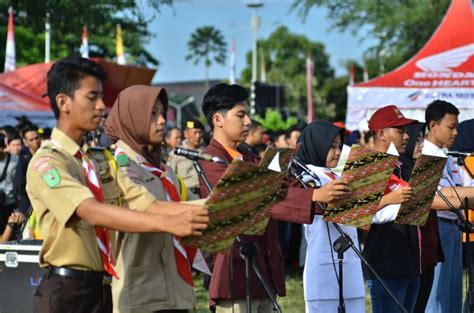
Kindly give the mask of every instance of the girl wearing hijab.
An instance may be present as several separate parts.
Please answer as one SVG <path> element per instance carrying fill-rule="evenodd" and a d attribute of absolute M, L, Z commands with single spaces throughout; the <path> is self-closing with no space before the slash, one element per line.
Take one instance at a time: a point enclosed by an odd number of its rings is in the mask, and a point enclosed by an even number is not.
<path fill-rule="evenodd" d="M 306 307 L 306 312 L 337 312 L 339 304 L 338 269 L 338 258 L 337 253 L 333 251 L 333 242 L 339 238 L 340 234 L 331 223 L 324 221 L 321 209 L 317 209 L 312 225 L 305 225 L 305 236 L 308 244 L 303 278 Z M 344 182 L 343 186 L 347 186 L 345 182 L 332 172 L 331 168 L 336 167 L 339 159 L 344 138 L 344 129 L 337 127 L 326 121 L 318 120 L 306 126 L 299 139 L 300 145 L 296 157 L 303 163 L 320 179 L 316 180 L 307 174 L 303 179 L 317 188 L 324 188 Z M 360 260 L 351 248 L 344 252 L 343 289 L 346 313 L 365 313 L 365 289 Z M 356 228 L 348 226 L 340 225 L 342 229 L 352 240 L 357 247 L 359 242 Z M 337 200 L 348 196 L 347 192 L 342 194 Z M 324 209 L 325 203 L 321 203 Z"/>
<path fill-rule="evenodd" d="M 113 282 L 113 298 L 114 312 L 187 312 L 194 309 L 196 303 L 190 269 L 187 260 L 181 252 L 183 248 L 172 235 L 164 233 L 145 234 L 120 233 L 117 238 L 116 261 L 120 279 Z M 165 119 L 168 103 L 167 93 L 164 88 L 136 85 L 123 90 L 117 98 L 105 124 L 105 132 L 116 146 L 115 156 L 120 170 L 125 171 L 134 182 L 143 186 L 159 200 L 178 201 L 187 199 L 185 188 L 170 168 L 160 164 L 161 150 L 166 120 Z"/>

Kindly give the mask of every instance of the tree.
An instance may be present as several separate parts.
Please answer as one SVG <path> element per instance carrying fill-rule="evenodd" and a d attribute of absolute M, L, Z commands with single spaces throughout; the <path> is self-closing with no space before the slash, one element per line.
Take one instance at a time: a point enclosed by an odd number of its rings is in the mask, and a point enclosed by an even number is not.
<path fill-rule="evenodd" d="M 263 52 L 268 82 L 285 84 L 287 102 L 292 109 L 302 111 L 306 106 L 306 58 L 308 54 L 312 57 L 314 64 L 314 77 L 313 81 L 314 85 L 313 100 L 317 106 L 322 104 L 319 94 L 320 89 L 326 80 L 333 78 L 334 72 L 329 63 L 329 57 L 325 52 L 323 43 L 311 41 L 303 35 L 295 34 L 290 32 L 287 27 L 280 26 L 266 39 L 258 41 L 258 47 Z M 247 52 L 247 66 L 242 72 L 242 80 L 244 84 L 250 85 L 251 75 L 251 52 Z"/>
<path fill-rule="evenodd" d="M 351 30 L 355 34 L 366 36 L 367 33 L 378 41 L 377 45 L 369 49 L 366 53 L 366 63 L 369 63 L 369 72 L 375 74 L 392 70 L 400 65 L 416 54 L 427 41 L 440 23 L 450 4 L 451 0 L 407 0 L 403 1 L 383 0 L 374 1 L 360 0 L 294 0 L 293 8 L 299 11 L 300 15 L 305 19 L 312 7 L 326 7 L 328 11 L 328 18 L 334 21 L 333 26 L 341 31 Z"/>
<path fill-rule="evenodd" d="M 287 130 L 291 127 L 298 124 L 298 119 L 295 117 L 288 117 L 285 121 L 282 115 L 278 110 L 269 108 L 265 111 L 265 115 L 266 116 L 262 117 L 258 115 L 254 118 L 262 125 L 262 128 L 266 131 L 283 131 Z"/>
<path fill-rule="evenodd" d="M 196 29 L 191 35 L 191 37 L 188 43 L 189 53 L 186 57 L 186 60 L 193 60 L 194 65 L 196 65 L 203 61 L 205 66 L 205 85 L 206 91 L 209 87 L 209 68 L 212 64 L 213 61 L 224 66 L 226 59 L 226 53 L 227 45 L 221 32 L 212 26 L 205 26 Z"/>
<path fill-rule="evenodd" d="M 123 39 L 126 52 L 131 63 L 142 65 L 149 63 L 157 66 L 158 62 L 144 47 L 153 34 L 147 30 L 148 24 L 163 5 L 171 5 L 173 0 L 163 0 L 159 1 L 149 0 L 138 1 L 106 0 L 83 0 L 79 2 L 72 0 L 49 0 L 45 1 L 14 1 L 16 57 L 18 65 L 32 64 L 44 61 L 44 38 L 46 15 L 50 15 L 51 35 L 51 60 L 57 59 L 79 53 L 83 25 L 87 25 L 89 30 L 90 57 L 115 58 L 115 34 L 116 24 L 121 24 L 123 31 Z M 3 1 L 0 5 L 0 43 L 5 43 L 9 1 Z M 4 49 L 0 49 L 0 60 L 4 59 Z M 2 71 L 4 62 L 0 62 Z"/>

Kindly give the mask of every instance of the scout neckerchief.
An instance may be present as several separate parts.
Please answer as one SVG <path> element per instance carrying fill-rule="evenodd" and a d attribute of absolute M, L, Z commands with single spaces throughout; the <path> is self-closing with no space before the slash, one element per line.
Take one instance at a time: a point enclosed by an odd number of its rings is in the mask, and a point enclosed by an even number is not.
<path fill-rule="evenodd" d="M 96 238 L 104 269 L 110 275 L 118 279 L 118 275 L 115 269 L 113 256 L 112 253 L 110 236 L 107 228 L 96 226 L 95 228 Z M 104 200 L 104 196 L 101 184 L 98 178 L 93 164 L 86 154 L 85 154 L 79 149 L 74 156 L 81 161 L 85 176 L 88 188 L 92 193 L 97 201 L 102 203 Z M 55 140 L 51 138 L 50 142 L 59 147 L 62 146 Z"/>
<path fill-rule="evenodd" d="M 114 265 L 115 264 L 112 253 L 110 236 L 107 228 L 95 226 L 96 237 L 100 253 L 105 271 L 117 279 L 119 278 Z M 78 151 L 75 155 L 75 157 L 81 160 L 88 186 L 91 191 L 98 202 L 104 202 L 104 195 L 100 181 L 97 176 L 94 165 L 87 155 L 78 150 Z"/>
<path fill-rule="evenodd" d="M 190 263 L 197 269 L 207 274 L 211 274 L 206 264 L 204 267 L 205 262 L 200 251 L 197 249 L 184 246 L 179 242 L 180 238 L 173 236 L 174 249 L 177 268 L 178 273 L 185 282 L 194 287 L 190 264 Z M 158 177 L 161 181 L 165 190 L 167 199 L 169 201 L 179 202 L 181 199 L 176 187 L 173 182 L 168 176 L 164 167 L 158 168 L 147 162 L 141 162 L 140 164 L 144 169 Z M 120 155 L 125 155 L 125 152 L 121 149 L 117 147 L 115 154 L 117 159 Z"/>
<path fill-rule="evenodd" d="M 303 176 L 303 181 L 307 183 L 312 183 L 319 188 L 331 181 L 340 178 L 329 169 L 325 167 L 321 167 L 315 166 L 311 164 L 306 164 L 307 167 L 311 170 L 312 174 L 316 175 L 319 180 L 315 180 L 309 173 L 304 175 Z M 324 212 L 319 206 L 315 206 L 315 213 L 316 215 L 320 215 L 324 214 Z"/>

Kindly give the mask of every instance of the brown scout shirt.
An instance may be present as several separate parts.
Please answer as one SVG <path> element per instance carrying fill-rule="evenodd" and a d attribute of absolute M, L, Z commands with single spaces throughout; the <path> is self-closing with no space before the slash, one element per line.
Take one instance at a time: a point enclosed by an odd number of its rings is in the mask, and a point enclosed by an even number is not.
<path fill-rule="evenodd" d="M 122 279 L 112 281 L 114 312 L 134 312 L 151 312 L 163 310 L 189 310 L 195 307 L 196 301 L 193 288 L 184 281 L 177 272 L 172 235 L 167 233 L 145 234 L 120 233 L 116 249 L 117 271 Z M 144 157 L 138 154 L 122 141 L 116 143 L 118 148 L 122 149 L 128 157 L 127 165 L 120 167 L 120 171 L 129 176 L 129 178 L 137 184 L 143 186 L 159 200 L 167 201 L 165 190 L 161 181 L 158 177 L 144 169 L 140 164 L 145 161 Z M 167 167 L 167 173 L 177 187 L 181 185 L 171 169 Z"/>
<path fill-rule="evenodd" d="M 81 270 L 98 271 L 103 271 L 103 266 L 96 239 L 95 228 L 74 214 L 78 206 L 85 200 L 94 197 L 87 185 L 85 176 L 80 160 L 74 157 L 79 149 L 78 145 L 59 129 L 54 128 L 51 137 L 52 141 L 46 141 L 32 158 L 27 171 L 27 192 L 33 208 L 37 215 L 41 235 L 45 239 L 40 253 L 40 267 L 54 266 L 59 267 L 68 267 Z M 135 185 L 127 176 L 119 172 L 111 171 L 104 157 L 96 159 L 100 153 L 96 152 L 87 154 L 93 160 L 97 171 L 102 183 L 106 203 L 116 203 L 119 197 L 123 198 L 123 205 L 143 211 L 154 201 L 154 197 L 146 191 L 143 187 Z"/>

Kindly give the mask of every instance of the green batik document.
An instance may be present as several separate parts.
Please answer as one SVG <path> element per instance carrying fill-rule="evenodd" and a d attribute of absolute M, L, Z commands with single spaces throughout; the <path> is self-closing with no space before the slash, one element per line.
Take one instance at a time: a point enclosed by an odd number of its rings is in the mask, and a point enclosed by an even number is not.
<path fill-rule="evenodd" d="M 209 196 L 204 205 L 209 211 L 210 222 L 208 227 L 201 236 L 183 238 L 182 242 L 187 246 L 198 247 L 202 250 L 212 252 L 219 252 L 230 248 L 238 235 L 262 235 L 268 223 L 272 206 L 286 197 L 287 189 L 287 183 L 286 178 L 289 166 L 294 150 L 269 148 L 259 165 L 238 160 L 234 160 L 226 170 Z"/>
<path fill-rule="evenodd" d="M 447 158 L 424 155 L 417 159 L 409 180 L 409 186 L 412 187 L 415 195 L 413 200 L 402 204 L 398 213 L 395 223 L 414 225 L 425 225 L 427 219 L 429 214 L 436 190 L 442 177 L 443 170 L 447 161 Z"/>
<path fill-rule="evenodd" d="M 352 197 L 328 206 L 324 211 L 324 218 L 326 221 L 349 225 L 357 227 L 364 228 L 370 225 L 375 214 L 379 210 L 378 206 L 390 179 L 390 177 L 395 168 L 398 157 L 385 153 L 375 151 L 361 147 L 353 144 L 341 177 L 349 181 L 349 184 L 352 191 Z"/>

